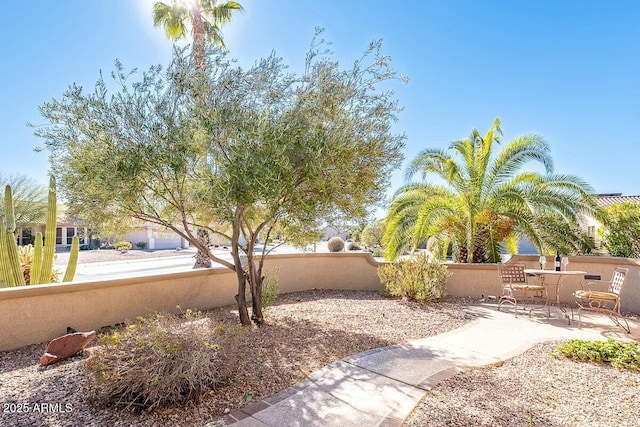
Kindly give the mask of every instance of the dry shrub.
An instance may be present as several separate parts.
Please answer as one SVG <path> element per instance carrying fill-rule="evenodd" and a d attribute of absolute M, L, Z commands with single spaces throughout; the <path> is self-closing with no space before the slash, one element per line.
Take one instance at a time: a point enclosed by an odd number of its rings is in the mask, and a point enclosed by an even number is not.
<path fill-rule="evenodd" d="M 344 243 L 343 239 L 337 236 L 330 238 L 327 243 L 328 250 L 331 252 L 338 252 L 342 251 L 344 247 Z"/>
<path fill-rule="evenodd" d="M 199 313 L 188 310 L 182 317 L 163 314 L 157 314 L 149 318 L 138 318 L 124 327 L 100 336 L 101 346 L 96 349 L 85 365 L 90 374 L 86 385 L 86 394 L 94 396 L 101 403 L 135 411 L 149 410 L 183 404 L 196 399 L 203 393 L 225 382 L 235 374 L 240 360 L 239 349 L 244 335 L 241 326 L 226 328 Z"/>

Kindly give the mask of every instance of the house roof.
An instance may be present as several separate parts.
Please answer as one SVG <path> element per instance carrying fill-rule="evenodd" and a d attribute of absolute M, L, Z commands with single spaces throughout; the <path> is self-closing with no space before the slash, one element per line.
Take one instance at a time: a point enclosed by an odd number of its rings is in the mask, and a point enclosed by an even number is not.
<path fill-rule="evenodd" d="M 597 197 L 596 202 L 599 207 L 607 207 L 617 203 L 628 202 L 640 203 L 640 195 L 622 196 L 622 193 L 614 193 L 610 194 L 599 194 Z"/>

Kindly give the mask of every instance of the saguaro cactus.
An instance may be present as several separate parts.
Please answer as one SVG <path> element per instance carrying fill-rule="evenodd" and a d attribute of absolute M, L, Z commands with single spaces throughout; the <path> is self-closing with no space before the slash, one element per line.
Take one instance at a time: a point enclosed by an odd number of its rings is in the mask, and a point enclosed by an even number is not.
<path fill-rule="evenodd" d="M 73 280 L 75 273 L 77 264 L 79 248 L 79 240 L 78 236 L 74 236 L 72 240 L 72 244 L 70 254 L 66 270 L 64 277 L 62 281 L 64 282 L 68 282 Z"/>
<path fill-rule="evenodd" d="M 0 287 L 7 287 L 9 282 L 8 275 L 8 268 L 9 266 L 5 259 L 6 250 L 5 246 L 5 233 L 6 235 L 5 227 L 5 223 L 4 216 L 0 216 Z"/>
<path fill-rule="evenodd" d="M 3 242 L 2 247 L 3 250 L 1 262 L 3 271 L 2 275 L 6 284 L 11 287 L 24 285 L 24 279 L 18 257 L 17 245 L 14 233 L 16 228 L 15 219 L 15 215 L 11 188 L 8 184 L 5 189 L 4 201 L 5 207 L 5 217 L 2 224 L 2 238 Z"/>
<path fill-rule="evenodd" d="M 43 249 L 43 237 L 41 232 L 37 232 L 35 237 L 35 241 L 33 257 L 32 261 L 31 270 L 30 284 L 38 284 L 42 283 L 42 271 Z"/>
<path fill-rule="evenodd" d="M 57 203 L 56 179 L 52 176 L 50 178 L 48 199 L 47 206 L 47 215 L 45 227 L 44 249 L 40 259 L 37 259 L 35 252 L 32 268 L 32 275 L 31 284 L 35 284 L 50 283 L 53 269 L 53 261 L 55 253 L 56 233 L 57 217 L 56 213 Z M 72 242 L 71 251 L 66 273 L 63 281 L 72 281 L 75 273 L 78 256 L 79 244 Z"/>
<path fill-rule="evenodd" d="M 41 232 L 36 234 L 35 243 L 30 273 L 30 285 L 50 283 L 52 279 L 53 267 L 53 261 L 55 253 L 57 219 L 56 214 L 56 188 L 55 179 L 51 176 L 49 189 L 44 246 Z M 7 186 L 5 190 L 5 218 L 0 219 L 0 286 L 21 286 L 26 284 L 18 256 L 18 250 L 14 233 L 16 228 L 11 187 Z M 72 281 L 75 274 L 78 258 L 79 242 L 76 235 L 72 241 L 71 253 L 63 281 Z"/>
<path fill-rule="evenodd" d="M 55 178 L 51 175 L 49 185 L 49 189 L 47 207 L 47 215 L 45 227 L 44 252 L 43 258 L 41 266 L 42 270 L 35 273 L 35 277 L 39 280 L 36 282 L 32 282 L 31 284 L 49 283 L 53 266 L 53 261 L 55 253 L 56 226 L 57 222 L 56 208 L 57 206 L 56 185 Z"/>

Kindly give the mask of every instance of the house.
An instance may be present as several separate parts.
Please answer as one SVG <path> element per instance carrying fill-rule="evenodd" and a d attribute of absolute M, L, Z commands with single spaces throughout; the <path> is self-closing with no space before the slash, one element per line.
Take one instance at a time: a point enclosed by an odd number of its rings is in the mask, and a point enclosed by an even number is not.
<path fill-rule="evenodd" d="M 126 235 L 123 240 L 131 242 L 134 248 L 143 243 L 144 248 L 152 250 L 167 249 L 173 249 L 180 248 L 185 249 L 189 247 L 189 242 L 181 236 L 173 231 L 152 223 L 147 222 L 132 232 Z"/>
<path fill-rule="evenodd" d="M 327 225 L 321 230 L 323 234 L 323 236 L 322 240 L 327 241 L 333 237 L 337 236 L 343 239 L 344 240 L 346 240 L 348 236 L 348 232 L 346 230 L 342 230 L 336 227 L 331 225 Z"/>
<path fill-rule="evenodd" d="M 65 217 L 65 209 L 58 206 L 58 212 L 62 212 L 58 215 L 56 229 L 56 248 L 70 247 L 72 242 L 73 236 L 78 235 L 80 245 L 95 243 L 92 238 L 91 230 L 84 226 L 80 222 Z M 18 245 L 24 245 L 33 244 L 35 239 L 36 233 L 40 232 L 45 236 L 45 224 L 30 224 L 30 226 L 24 226 L 18 230 L 17 239 Z"/>
<path fill-rule="evenodd" d="M 597 208 L 605 208 L 617 203 L 627 202 L 640 203 L 640 195 L 624 196 L 620 193 L 607 193 L 603 194 L 598 194 L 596 200 Z M 602 224 L 595 218 L 586 214 L 579 214 L 579 221 L 581 225 L 587 232 L 588 236 L 594 240 L 595 246 L 597 248 L 601 248 L 602 242 L 598 233 L 598 229 L 602 227 Z"/>
<path fill-rule="evenodd" d="M 597 219 L 590 215 L 582 212 L 577 213 L 579 225 L 593 241 L 596 249 L 602 249 L 602 242 L 598 232 L 602 225 Z M 602 194 L 597 194 L 596 203 L 597 208 L 605 208 L 617 203 L 630 202 L 640 203 L 640 195 L 624 196 L 620 193 L 606 193 Z M 518 254 L 538 254 L 537 250 L 531 241 L 524 237 L 518 238 Z"/>
<path fill-rule="evenodd" d="M 185 249 L 189 247 L 188 241 L 176 233 L 172 231 L 155 224 L 150 223 L 146 223 L 141 225 L 122 239 L 131 242 L 135 249 L 140 242 L 147 249 L 172 249 L 181 248 Z M 74 236 L 79 236 L 79 245 L 92 244 L 98 247 L 100 242 L 92 233 L 91 229 L 82 224 L 80 220 L 67 217 L 65 206 L 58 206 L 58 213 L 56 229 L 56 248 L 60 249 L 70 247 Z M 17 239 L 18 245 L 25 245 L 34 243 L 36 233 L 41 232 L 44 237 L 45 231 L 45 224 L 30 224 L 30 226 L 24 226 L 18 230 Z"/>

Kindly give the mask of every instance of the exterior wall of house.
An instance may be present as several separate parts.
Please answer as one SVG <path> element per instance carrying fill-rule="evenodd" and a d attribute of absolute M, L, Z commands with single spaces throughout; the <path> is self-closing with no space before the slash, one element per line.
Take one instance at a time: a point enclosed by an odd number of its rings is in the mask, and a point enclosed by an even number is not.
<path fill-rule="evenodd" d="M 91 241 L 90 231 L 88 228 L 69 223 L 58 223 L 56 229 L 56 248 L 63 248 L 70 247 L 73 236 L 78 235 L 80 239 L 79 244 L 89 244 Z M 44 238 L 45 231 L 45 227 L 42 225 L 26 228 L 20 230 L 17 237 L 17 241 L 18 245 L 22 245 L 33 244 L 37 232 L 42 233 Z"/>
<path fill-rule="evenodd" d="M 235 273 L 225 269 L 205 269 L 162 275 L 90 282 L 52 284 L 0 289 L 0 352 L 50 340 L 64 334 L 68 325 L 82 331 L 94 330 L 158 311 L 177 312 L 177 306 L 199 310 L 235 304 L 237 289 Z M 379 291 L 381 286 L 377 273 L 378 263 L 367 253 L 270 254 L 265 263 L 267 274 L 278 272 L 280 293 L 286 293 L 321 288 L 327 289 Z M 476 298 L 502 294 L 496 264 L 447 264 L 452 274 L 446 287 L 449 295 Z M 615 266 L 629 267 L 629 274 L 622 295 L 623 311 L 640 313 L 640 260 L 606 257 L 571 257 L 569 268 L 601 275 L 605 280 L 611 277 Z M 560 298 L 565 303 L 573 303 L 572 292 L 580 287 L 580 277 L 568 277 L 561 287 Z M 537 268 L 537 256 L 514 256 L 512 262 L 525 262 L 530 268 Z"/>
<path fill-rule="evenodd" d="M 336 228 L 332 226 L 327 226 L 323 229 L 324 233 L 323 240 L 327 242 L 330 238 L 338 236 L 344 240 L 348 239 L 347 238 L 347 234 L 346 232 L 342 232 Z"/>
<path fill-rule="evenodd" d="M 185 249 L 189 247 L 189 242 L 173 231 L 162 229 L 156 225 L 152 224 L 147 224 L 126 235 L 123 240 L 131 242 L 135 249 L 137 242 L 144 242 L 146 249 L 154 250 L 167 249 L 175 249 L 179 247 Z"/>

